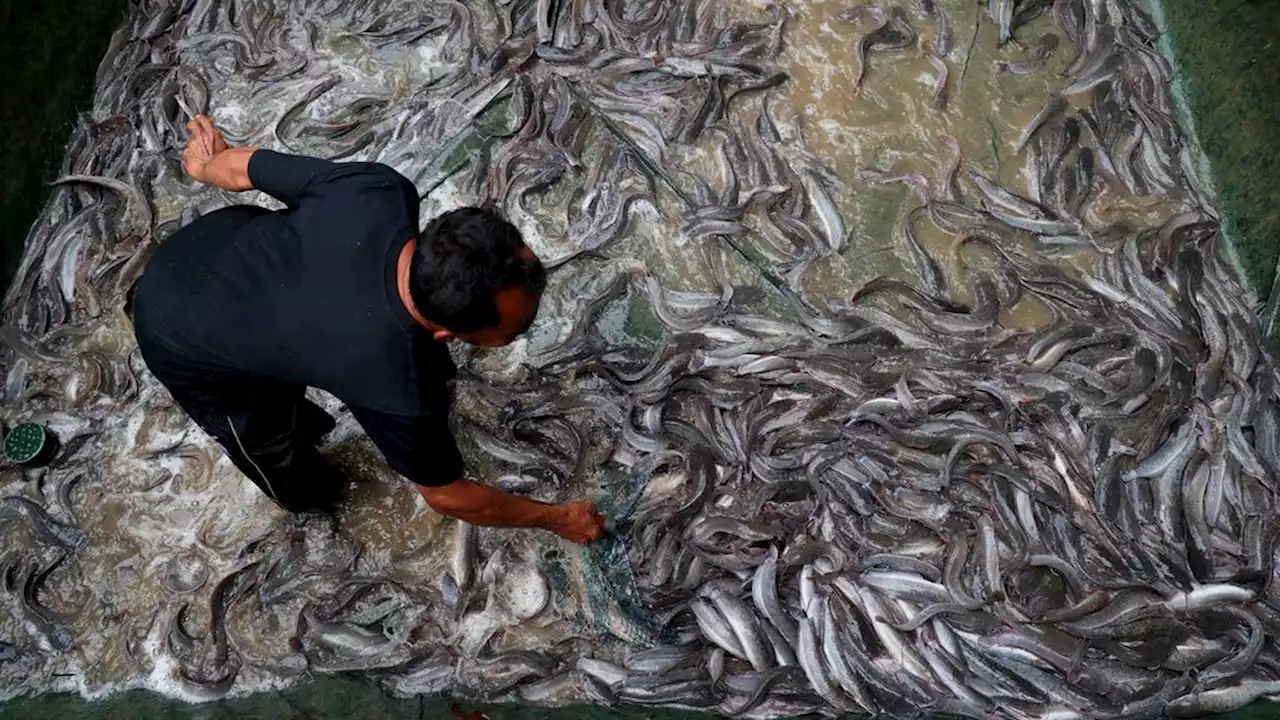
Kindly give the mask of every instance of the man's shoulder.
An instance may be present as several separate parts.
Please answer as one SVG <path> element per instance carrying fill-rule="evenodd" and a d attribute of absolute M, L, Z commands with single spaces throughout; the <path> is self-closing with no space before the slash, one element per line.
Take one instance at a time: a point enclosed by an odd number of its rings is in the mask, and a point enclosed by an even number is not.
<path fill-rule="evenodd" d="M 361 182 L 373 187 L 398 190 L 403 190 L 414 187 L 409 179 L 390 166 L 379 162 L 347 162 L 338 164 L 336 168 L 329 172 L 331 179 L 352 182 Z"/>
<path fill-rule="evenodd" d="M 344 163 L 340 169 L 333 171 L 327 180 L 328 190 L 325 204 L 339 213 L 345 213 L 349 210 L 378 209 L 384 211 L 373 216 L 380 223 L 393 222 L 398 215 L 403 214 L 405 222 L 416 228 L 419 210 L 419 198 L 416 190 L 409 180 L 391 167 L 380 163 L 365 162 L 361 163 Z M 355 202 L 360 207 L 351 207 Z"/>

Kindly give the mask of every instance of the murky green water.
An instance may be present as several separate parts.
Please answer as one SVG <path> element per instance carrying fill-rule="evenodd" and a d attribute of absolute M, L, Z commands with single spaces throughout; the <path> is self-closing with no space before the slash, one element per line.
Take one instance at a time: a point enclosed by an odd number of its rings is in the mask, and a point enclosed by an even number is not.
<path fill-rule="evenodd" d="M 286 691 L 261 693 L 248 697 L 195 706 L 138 691 L 91 703 L 70 694 L 15 700 L 0 706 L 0 720 L 335 720 L 353 718 L 385 720 L 449 720 L 457 717 L 452 711 L 453 701 L 434 698 L 398 699 L 388 696 L 370 682 L 354 678 L 331 678 L 297 686 Z M 466 712 L 481 711 L 492 720 L 691 720 L 708 717 L 702 714 L 659 710 L 614 710 L 592 707 L 580 707 L 555 709 L 506 706 L 478 705 L 464 701 L 460 706 Z"/>
<path fill-rule="evenodd" d="M 367 681 L 354 678 L 329 678 L 299 685 L 282 692 L 262 693 L 247 697 L 199 705 L 191 705 L 139 691 L 119 695 L 97 702 L 89 702 L 72 695 L 56 695 L 14 700 L 0 705 L 0 720 L 346 720 L 350 718 L 385 720 L 447 720 L 458 717 L 452 710 L 453 701 L 425 697 L 411 700 L 392 698 Z M 463 702 L 459 707 L 464 713 L 480 711 L 491 720 L 698 720 L 711 717 L 707 714 L 665 710 L 628 709 L 622 710 L 592 707 L 548 708 L 481 705 Z M 1264 701 L 1221 718 L 1225 720 L 1266 720 L 1280 716 L 1280 711 L 1274 703 Z"/>

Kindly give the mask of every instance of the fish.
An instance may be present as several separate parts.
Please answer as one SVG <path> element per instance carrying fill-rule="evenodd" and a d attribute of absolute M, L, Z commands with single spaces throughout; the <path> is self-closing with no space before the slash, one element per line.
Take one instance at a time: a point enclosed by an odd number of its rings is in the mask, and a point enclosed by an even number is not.
<path fill-rule="evenodd" d="M 746 16 L 719 2 L 516 2 L 412 8 L 322 0 L 302 16 L 271 4 L 198 1 L 132 9 L 101 60 L 90 113 L 72 123 L 54 189 L 29 231 L 0 325 L 6 405 L 58 432 L 93 438 L 26 491 L 0 501 L 0 515 L 22 526 L 0 569 L 30 643 L 110 667 L 122 645 L 139 682 L 153 661 L 138 635 L 159 639 L 160 678 L 196 700 L 310 673 L 366 673 L 400 694 L 452 693 L 455 717 L 484 717 L 462 706 L 505 698 L 528 704 L 678 705 L 749 718 L 849 712 L 1067 718 L 1184 715 L 1231 709 L 1274 692 L 1272 549 L 1277 443 L 1277 363 L 1220 240 L 1221 211 L 1190 160 L 1194 141 L 1178 123 L 1155 21 L 1131 0 L 988 0 L 962 53 L 949 14 L 933 0 L 836 8 L 830 31 L 846 39 L 827 72 L 850 79 L 862 105 L 846 118 L 795 102 L 785 48 L 828 41 L 796 34 L 796 11 L 777 3 Z M 398 553 L 385 523 L 417 526 L 410 515 L 340 513 L 337 532 L 307 523 L 240 535 L 265 517 L 247 505 L 228 513 L 186 501 L 223 476 L 207 439 L 192 433 L 144 363 L 116 312 L 161 243 L 228 199 L 184 178 L 177 155 L 187 115 L 211 113 L 230 142 L 394 166 L 432 207 L 486 204 L 515 223 L 550 273 L 542 311 L 528 334 L 505 351 L 459 353 L 458 441 L 478 481 L 550 501 L 590 494 L 612 521 L 600 543 L 576 548 L 535 533 L 440 526 L 444 539 Z M 889 101 L 895 118 L 939 117 L 973 90 L 963 81 L 974 63 L 996 73 L 990 126 L 914 133 L 911 148 L 871 127 Z M 204 527 L 202 538 L 137 536 L 121 566 L 104 570 L 96 545 L 113 543 L 115 517 L 136 529 L 174 522 Z M 178 596 L 145 627 L 116 631 L 114 616 L 147 586 Z M 102 651 L 79 636 L 84 618 L 56 617 L 84 596 L 102 607 Z M 367 442 L 345 415 L 334 443 L 345 466 Z M 27 641 L 5 638 L 0 664 L 24 667 Z M 397 481 L 380 463 L 357 461 L 376 487 Z M 824 151 L 831 139 L 857 150 L 857 168 Z M 97 497 L 137 476 L 144 491 Z M 867 236 L 905 222 L 905 241 Z M 908 76 L 873 69 L 901 61 Z"/>
<path fill-rule="evenodd" d="M 949 96 L 949 84 L 950 70 L 945 60 L 930 55 L 929 61 L 938 72 L 931 103 L 932 107 L 939 112 L 946 112 Z"/>
<path fill-rule="evenodd" d="M 806 614 L 798 619 L 798 642 L 797 655 L 799 663 L 815 692 L 831 706 L 841 711 L 853 711 L 857 707 L 844 694 L 842 690 L 838 690 L 830 677 L 819 653 L 816 632 Z"/>
<path fill-rule="evenodd" d="M 937 56 L 944 59 L 948 56 L 953 48 L 954 38 L 949 16 L 945 11 L 935 8 L 937 20 L 937 33 L 934 40 L 933 49 Z"/>
<path fill-rule="evenodd" d="M 470 588 L 474 579 L 477 560 L 478 530 L 474 525 L 460 521 L 456 521 L 456 533 L 450 557 L 449 575 L 458 591 L 465 594 Z"/>
<path fill-rule="evenodd" d="M 778 552 L 774 546 L 770 551 L 769 557 L 757 568 L 752 581 L 752 599 L 758 612 L 772 625 L 793 650 L 796 645 L 798 636 L 798 627 L 794 619 L 785 611 L 777 594 L 776 583 Z"/>
<path fill-rule="evenodd" d="M 758 671 L 765 671 L 772 667 L 772 653 L 766 650 L 766 642 L 761 633 L 756 616 L 741 599 L 717 586 L 713 586 L 709 596 L 712 603 L 728 622 L 742 650 L 742 656 Z"/>
<path fill-rule="evenodd" d="M 496 695 L 512 688 L 531 678 L 545 678 L 551 676 L 556 664 L 552 661 L 535 653 L 515 651 L 472 661 L 464 660 L 456 671 L 460 683 L 467 687 L 476 689 L 486 694 Z"/>
<path fill-rule="evenodd" d="M 826 237 L 829 252 L 838 253 L 842 251 L 847 241 L 847 230 L 843 219 L 833 199 L 816 173 L 810 172 L 805 174 L 806 181 L 805 185 L 808 196 L 819 218 L 823 228 L 823 233 Z"/>
<path fill-rule="evenodd" d="M 1019 62 L 997 61 L 995 65 L 997 70 L 1015 75 L 1029 75 L 1040 71 L 1047 63 L 1049 55 L 1058 47 L 1060 40 L 1058 36 L 1053 34 L 1046 34 L 1034 46 L 1030 57 Z"/>
<path fill-rule="evenodd" d="M 7 496 L 0 500 L 0 516 L 13 520 L 18 519 L 24 520 L 34 536 L 43 543 L 60 546 L 67 551 L 73 552 L 83 549 L 88 543 L 88 536 L 81 529 L 61 522 L 52 517 L 44 507 L 24 497 L 18 496 Z"/>
<path fill-rule="evenodd" d="M 861 86 L 866 73 L 869 52 L 875 50 L 896 50 L 905 48 L 915 43 L 917 35 L 900 9 L 895 7 L 887 11 L 876 5 L 862 5 L 840 12 L 838 18 L 845 22 L 856 22 L 861 16 L 870 15 L 875 24 L 859 41 L 856 47 L 859 67 L 853 83 L 855 90 Z"/>
<path fill-rule="evenodd" d="M 146 237 L 150 233 L 153 222 L 152 206 L 141 190 L 131 183 L 110 177 L 79 174 L 69 174 L 58 178 L 49 184 L 55 187 L 74 183 L 87 184 L 104 188 L 119 194 L 125 199 L 125 207 L 121 229 L 121 236 Z"/>
<path fill-rule="evenodd" d="M 908 251 L 918 273 L 930 295 L 936 298 L 944 296 L 947 286 L 945 275 L 934 258 L 923 246 L 916 235 L 915 227 L 928 211 L 928 206 L 922 206 L 911 211 L 906 220 L 906 235 Z"/>
<path fill-rule="evenodd" d="M 353 623 L 325 621 L 306 611 L 299 618 L 303 628 L 301 632 L 314 639 L 317 645 L 322 646 L 334 651 L 359 655 L 368 655 L 380 653 L 393 643 L 383 633 L 373 631 Z"/>
<path fill-rule="evenodd" d="M 1169 701 L 1166 712 L 1169 717 L 1178 718 L 1200 717 L 1208 714 L 1229 713 L 1253 703 L 1258 698 L 1274 694 L 1280 690 L 1280 683 L 1273 681 L 1249 680 L 1229 687 L 1207 690 L 1195 693 L 1190 693 Z"/>
<path fill-rule="evenodd" d="M 987 16 L 999 26 L 999 44 L 1004 45 L 1012 39 L 1016 0 L 988 0 Z"/>
<path fill-rule="evenodd" d="M 38 595 L 54 570 L 60 567 L 69 555 L 64 553 L 46 567 L 35 565 L 28 571 L 22 583 L 20 602 L 23 618 L 35 627 L 43 641 L 56 653 L 62 653 L 71 650 L 76 644 L 74 633 L 64 620 L 39 603 Z"/>

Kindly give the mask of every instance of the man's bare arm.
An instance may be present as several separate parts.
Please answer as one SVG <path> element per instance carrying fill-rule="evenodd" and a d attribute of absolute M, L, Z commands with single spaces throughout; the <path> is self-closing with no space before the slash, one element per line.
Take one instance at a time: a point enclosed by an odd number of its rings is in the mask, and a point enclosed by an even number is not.
<path fill-rule="evenodd" d="M 253 189 L 248 170 L 250 159 L 257 149 L 252 147 L 237 147 L 226 149 L 215 155 L 205 164 L 202 181 L 228 191 L 239 192 Z"/>
<path fill-rule="evenodd" d="M 256 149 L 251 147 L 234 148 L 229 146 L 209 117 L 199 114 L 188 123 L 187 128 L 191 134 L 182 156 L 183 167 L 196 180 L 230 191 L 237 192 L 254 189 L 249 177 L 249 161 Z"/>
<path fill-rule="evenodd" d="M 596 512 L 594 502 L 579 501 L 553 505 L 514 496 L 497 489 L 465 479 L 461 479 L 448 485 L 437 487 L 419 486 L 419 491 L 428 504 L 438 512 L 475 525 L 515 528 L 540 528 L 552 531 L 573 542 L 586 543 L 600 538 L 604 524 L 604 518 Z"/>

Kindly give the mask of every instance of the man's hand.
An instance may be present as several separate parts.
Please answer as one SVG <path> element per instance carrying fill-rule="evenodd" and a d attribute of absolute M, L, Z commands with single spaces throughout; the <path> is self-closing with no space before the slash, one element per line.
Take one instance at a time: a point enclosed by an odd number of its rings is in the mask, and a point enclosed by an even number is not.
<path fill-rule="evenodd" d="M 257 149 L 250 147 L 231 148 L 209 118 L 199 114 L 188 123 L 187 128 L 191 134 L 182 156 L 183 169 L 195 180 L 233 192 L 239 192 L 254 189 L 248 174 L 249 160 Z"/>
<path fill-rule="evenodd" d="M 605 517 L 598 513 L 594 501 L 573 501 L 554 506 L 553 519 L 548 523 L 547 528 L 569 541 L 580 544 L 584 544 L 596 541 L 601 537 L 605 523 Z"/>
<path fill-rule="evenodd" d="M 204 115 L 196 115 L 186 126 L 191 135 L 182 156 L 182 163 L 185 171 L 195 180 L 206 183 L 210 182 L 207 171 L 207 166 L 216 156 L 230 148 L 225 140 L 209 118 Z"/>

